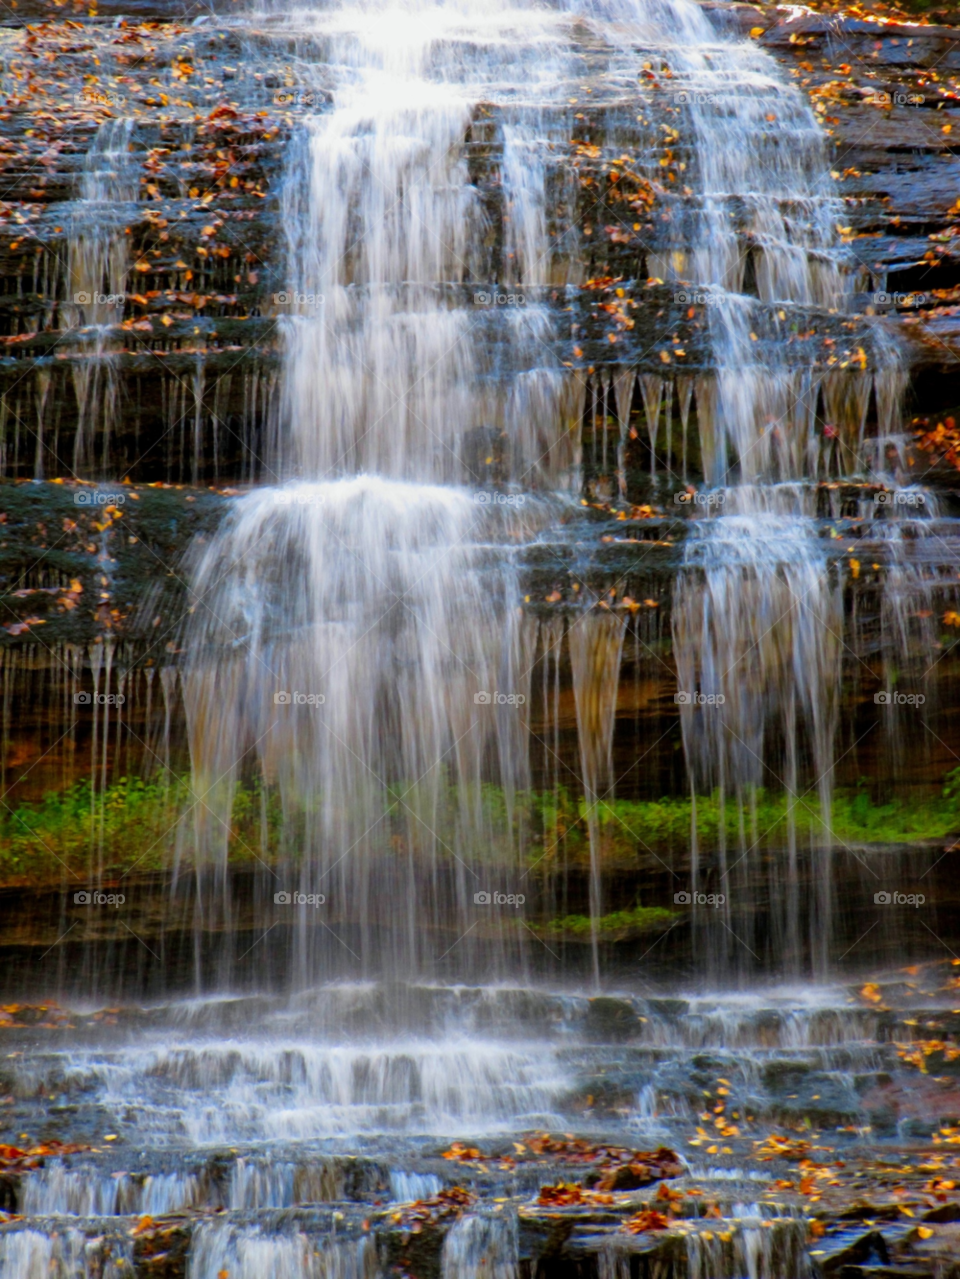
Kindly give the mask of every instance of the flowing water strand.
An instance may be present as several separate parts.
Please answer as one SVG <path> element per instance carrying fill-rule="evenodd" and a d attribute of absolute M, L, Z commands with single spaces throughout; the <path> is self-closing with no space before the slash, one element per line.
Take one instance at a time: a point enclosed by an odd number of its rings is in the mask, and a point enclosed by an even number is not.
<path fill-rule="evenodd" d="M 819 816 L 812 829 L 818 899 L 810 917 L 810 944 L 819 969 L 826 968 L 831 915 L 830 821 L 834 743 L 838 708 L 843 616 L 839 586 L 831 582 L 824 551 L 803 520 L 771 510 L 763 514 L 728 514 L 695 531 L 675 593 L 673 627 L 685 747 L 694 789 L 702 794 L 718 788 L 723 803 L 730 799 L 742 807 L 758 787 L 781 786 Z M 738 913 L 738 937 L 729 932 L 732 905 L 757 893 L 757 869 L 749 854 L 759 841 L 752 829 L 734 850 L 726 849 L 721 819 L 715 878 L 709 890 L 725 895 L 722 912 L 727 927 L 711 934 L 712 960 L 743 967 L 743 952 L 752 953 L 749 919 Z M 772 864 L 768 892 L 776 942 L 795 946 L 799 938 L 797 870 L 789 859 L 786 867 Z"/>
<path fill-rule="evenodd" d="M 125 290 L 130 264 L 129 237 L 124 234 L 129 221 L 129 205 L 136 204 L 139 194 L 136 170 L 130 152 L 134 121 L 131 117 L 103 121 L 83 162 L 78 200 L 68 242 L 67 285 L 67 310 L 73 324 L 106 325 L 117 323 L 122 316 Z"/>
<path fill-rule="evenodd" d="M 323 73 L 338 75 L 331 109 L 307 119 L 283 190 L 289 282 L 277 312 L 289 315 L 282 416 L 286 426 L 284 455 L 304 473 L 319 479 L 364 470 L 421 481 L 479 479 L 473 455 L 486 432 L 508 428 L 509 471 L 529 486 L 540 480 L 556 485 L 570 464 L 569 450 L 555 447 L 564 377 L 559 361 L 549 355 L 551 327 L 541 302 L 552 256 L 545 223 L 545 167 L 551 144 L 564 134 L 539 111 L 520 111 L 513 99 L 560 101 L 570 56 L 559 42 L 559 16 L 494 5 L 464 7 L 384 5 L 369 11 L 332 10 L 322 27 L 330 58 Z M 482 102 L 491 98 L 504 108 L 495 128 L 505 237 L 499 256 L 488 247 L 488 217 L 468 169 L 463 147 Z"/>
<path fill-rule="evenodd" d="M 524 515 L 477 503 L 464 490 L 363 478 L 263 491 L 241 502 L 205 554 L 196 574 L 198 657 L 185 676 L 196 791 L 206 797 L 197 819 L 198 856 L 221 866 L 225 895 L 228 821 L 240 761 L 251 751 L 265 778 L 279 789 L 285 814 L 296 815 L 296 858 L 280 863 L 272 888 L 326 896 L 339 910 L 358 911 L 363 926 L 350 945 L 366 967 L 381 959 L 404 973 L 431 961 L 475 924 L 474 894 L 490 887 L 479 868 L 496 848 L 502 875 L 519 873 L 516 849 L 483 803 L 483 782 L 492 769 L 509 794 L 528 785 L 526 722 L 536 625 L 520 612 L 507 550 L 484 541 L 485 534 L 522 536 Z M 326 930 L 305 927 L 299 977 L 306 981 Z M 444 945 L 423 926 L 453 929 Z M 203 645 L 221 656 L 207 661 Z"/>
<path fill-rule="evenodd" d="M 816 887 L 806 948 L 819 974 L 828 968 L 833 911 L 830 820 L 843 621 L 841 600 L 815 527 L 813 482 L 829 462 L 815 428 L 821 377 L 811 366 L 787 365 L 782 340 L 773 355 L 763 353 L 757 335 L 760 305 L 774 306 L 785 323 L 793 305 L 838 308 L 847 289 L 835 227 L 841 207 L 831 195 L 822 133 L 803 95 L 778 79 L 768 58 L 745 42 L 704 48 L 704 41 L 679 61 L 683 97 L 694 127 L 700 188 L 700 233 L 692 262 L 696 280 L 710 289 L 708 313 L 717 385 L 697 398 L 705 481 L 715 487 L 716 517 L 696 523 L 684 551 L 684 567 L 676 580 L 673 628 L 685 748 L 694 792 L 718 788 L 722 807 L 734 803 L 740 833 L 734 849 L 727 849 L 724 818 L 709 866 L 695 853 L 694 881 L 706 870 L 724 903 L 707 929 L 709 960 L 743 970 L 759 962 L 751 903 L 763 890 L 772 926 L 767 943 L 789 966 L 798 964 L 801 928 L 795 814 L 797 804 L 817 810 L 808 871 Z M 869 376 L 833 374 L 831 407 L 842 475 L 862 470 L 866 400 L 848 391 L 859 377 L 869 395 Z M 761 786 L 785 789 L 789 797 L 787 846 L 760 888 L 753 797 Z M 896 366 L 896 351 L 878 337 L 882 366 Z M 745 264 L 750 258 L 757 297 L 746 295 Z"/>
<path fill-rule="evenodd" d="M 441 1261 L 441 1279 L 515 1279 L 519 1272 L 519 1245 L 517 1217 L 512 1213 L 504 1216 L 465 1216 L 453 1226 L 444 1239 Z"/>

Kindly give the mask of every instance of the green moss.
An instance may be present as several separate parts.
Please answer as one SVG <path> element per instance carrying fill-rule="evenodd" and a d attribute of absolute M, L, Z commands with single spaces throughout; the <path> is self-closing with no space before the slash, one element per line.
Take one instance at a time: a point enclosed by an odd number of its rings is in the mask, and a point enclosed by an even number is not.
<path fill-rule="evenodd" d="M 0 883 L 58 879 L 65 868 L 84 874 L 91 865 L 123 871 L 134 865 L 142 872 L 167 867 L 175 849 L 184 861 L 191 857 L 197 809 L 188 779 L 175 776 L 168 781 L 125 778 L 93 796 L 88 780 L 0 815 Z M 582 798 L 566 790 L 517 793 L 509 803 L 502 789 L 485 783 L 461 793 L 451 786 L 439 795 L 417 786 L 340 799 L 342 815 L 375 826 L 375 838 L 386 852 L 400 839 L 413 855 L 437 852 L 425 842 L 434 830 L 448 848 L 464 848 L 459 836 L 467 812 L 471 829 L 482 831 L 482 843 L 471 855 L 476 862 L 512 862 L 519 847 L 534 877 L 549 877 L 565 867 L 585 866 L 590 854 L 587 808 Z M 845 843 L 905 844 L 960 833 L 960 771 L 947 775 L 941 793 L 875 803 L 866 784 L 836 793 L 831 825 L 836 839 Z M 670 797 L 655 801 L 609 800 L 596 805 L 600 862 L 606 871 L 635 870 L 649 852 L 686 854 L 694 808 L 689 798 Z M 277 791 L 254 780 L 236 787 L 230 827 L 229 856 L 238 865 L 256 858 L 297 857 L 309 843 L 309 827 L 325 802 L 319 796 L 289 797 L 285 810 Z M 715 794 L 696 799 L 696 828 L 701 849 L 716 847 L 722 829 L 731 848 L 744 836 L 760 849 L 784 846 L 791 809 L 783 794 L 756 790 L 740 804 Z M 817 842 L 826 836 L 816 797 L 808 795 L 791 806 L 799 839 Z M 604 918 L 603 928 L 634 930 L 656 924 L 656 915 L 639 906 Z M 586 916 L 571 916 L 551 924 L 570 937 L 591 927 Z M 383 817 L 378 824 L 369 819 L 374 803 Z"/>
<path fill-rule="evenodd" d="M 599 917 L 595 921 L 597 934 L 603 941 L 620 941 L 670 927 L 677 917 L 674 912 L 658 907 L 643 907 L 638 905 L 629 910 L 616 911 Z M 538 931 L 555 937 L 566 936 L 578 940 L 587 940 L 593 933 L 591 917 L 582 915 L 569 915 L 548 922 Z"/>
<path fill-rule="evenodd" d="M 7 810 L 0 819 L 0 878 L 7 880 L 46 880 L 65 871 L 84 874 L 93 863 L 121 873 L 135 865 L 140 873 L 169 866 L 169 854 L 192 830 L 192 792 L 187 778 L 173 778 L 167 782 L 124 777 L 105 791 L 93 794 L 89 780 L 81 781 L 61 792 L 50 793 L 37 803 L 23 803 L 13 810 Z M 259 840 L 260 787 L 240 787 L 236 791 L 230 855 L 238 862 L 254 855 L 249 849 Z M 268 803 L 268 825 L 275 830 L 280 826 L 277 804 Z"/>

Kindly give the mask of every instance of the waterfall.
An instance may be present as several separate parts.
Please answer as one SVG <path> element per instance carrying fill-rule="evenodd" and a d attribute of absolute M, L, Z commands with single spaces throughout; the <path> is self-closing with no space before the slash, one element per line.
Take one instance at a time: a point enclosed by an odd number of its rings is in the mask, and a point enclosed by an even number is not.
<path fill-rule="evenodd" d="M 715 857 L 696 866 L 725 897 L 724 908 L 698 919 L 708 964 L 748 972 L 756 963 L 753 910 L 760 893 L 767 907 L 776 952 L 789 971 L 801 964 L 795 814 L 798 805 L 816 818 L 809 854 L 809 876 L 816 886 L 804 952 L 820 977 L 829 969 L 834 923 L 831 810 L 843 632 L 842 583 L 815 521 L 815 481 L 830 475 L 867 475 L 871 469 L 863 437 L 872 379 L 865 371 L 817 372 L 811 361 L 788 366 L 781 341 L 773 354 L 761 350 L 760 304 L 774 306 L 783 325 L 803 305 L 836 310 L 850 288 L 836 229 L 843 207 L 831 194 L 823 137 L 806 98 L 793 86 L 779 81 L 763 54 L 743 44 L 688 51 L 680 63 L 682 90 L 693 125 L 701 187 L 700 222 L 694 261 L 697 282 L 708 283 L 708 320 L 717 373 L 707 396 L 697 387 L 704 479 L 713 492 L 708 518 L 698 521 L 684 549 L 684 566 L 674 585 L 673 631 L 684 742 L 693 793 L 718 790 L 721 803 L 736 805 L 741 835 L 735 848 L 727 848 L 723 819 Z M 762 837 L 749 813 L 759 787 L 787 792 L 789 821 L 787 865 L 763 869 L 758 850 Z M 883 332 L 875 333 L 873 351 L 885 386 L 898 378 L 899 352 Z M 757 296 L 747 295 L 744 265 L 749 255 Z M 822 394 L 829 427 L 817 424 L 818 397 Z M 887 414 L 896 414 L 896 398 L 886 394 Z"/>
<path fill-rule="evenodd" d="M 661 499 L 684 487 L 693 394 L 703 476 L 716 499 L 709 518 L 691 522 L 672 611 L 684 743 L 693 795 L 714 789 L 737 811 L 742 839 L 691 857 L 693 878 L 723 885 L 726 906 L 707 928 L 712 963 L 749 967 L 756 958 L 747 906 L 758 886 L 752 799 L 760 785 L 786 789 L 793 812 L 812 787 L 824 832 L 811 841 L 819 896 L 809 918 L 811 962 L 826 970 L 833 918 L 830 819 L 841 649 L 839 584 L 813 520 L 817 479 L 862 472 L 871 383 L 864 358 L 825 375 L 786 341 L 801 318 L 840 307 L 847 283 L 822 135 L 803 94 L 781 80 L 757 43 L 723 39 L 696 3 L 620 1 L 547 9 L 504 1 L 411 7 L 381 0 L 372 8 L 283 17 L 287 31 L 322 40 L 322 65 L 297 57 L 295 74 L 326 106 L 305 117 L 290 146 L 282 193 L 286 281 L 271 303 L 285 346 L 271 471 L 282 482 L 244 496 L 195 559 L 184 683 L 196 796 L 184 852 L 197 867 L 205 921 L 231 934 L 238 918 L 225 864 L 236 783 L 253 774 L 280 800 L 283 833 L 257 888 L 260 897 L 300 893 L 293 981 L 310 982 L 332 953 L 367 972 L 465 971 L 482 951 L 501 973 L 526 960 L 532 941 L 521 920 L 478 910 L 492 889 L 515 894 L 529 856 L 513 805 L 530 783 L 529 706 L 537 626 L 525 617 L 516 556 L 577 511 L 583 398 L 588 403 L 593 468 L 608 472 L 607 417 L 615 423 L 621 501 L 635 384 L 647 419 L 651 493 Z M 567 372 L 562 357 L 562 308 L 588 269 L 590 227 L 577 234 L 569 182 L 567 110 L 589 89 L 615 119 L 652 50 L 671 79 L 675 108 L 693 132 L 687 173 L 696 247 L 657 259 L 680 299 L 688 271 L 707 292 L 712 369 L 676 379 L 684 474 L 672 472 L 674 381 L 642 370 Z M 588 835 L 592 970 L 599 981 L 602 882 L 599 816 L 617 781 L 610 764 L 625 621 L 584 591 L 567 632 Z M 795 952 L 801 931 L 795 832 L 785 868 L 769 875 L 774 935 Z M 895 416 L 896 348 L 879 334 L 871 347 L 887 420 Z M 585 490 L 606 501 L 617 489 L 604 473 Z M 504 810 L 492 818 L 484 787 L 502 787 Z M 838 419 L 831 435 L 818 435 L 818 404 Z M 480 181 L 471 156 L 492 156 L 492 179 Z M 583 22 L 602 51 L 588 54 Z"/>
<path fill-rule="evenodd" d="M 449 953 L 448 965 L 469 965 L 478 945 L 495 948 L 506 971 L 530 943 L 519 921 L 476 911 L 492 889 L 515 891 L 524 858 L 511 833 L 511 796 L 529 785 L 527 714 L 536 625 L 523 617 L 512 553 L 569 506 L 580 442 L 545 290 L 564 287 L 573 265 L 552 246 L 545 213 L 550 151 L 567 137 L 560 106 L 578 62 L 567 13 L 505 6 L 409 9 L 385 4 L 365 14 L 338 7 L 320 20 L 338 78 L 331 109 L 308 117 L 292 148 L 283 191 L 288 286 L 273 296 L 286 347 L 276 471 L 300 482 L 244 498 L 198 562 L 186 697 L 198 805 L 195 828 L 197 859 L 223 869 L 234 781 L 249 751 L 278 792 L 297 851 L 272 887 L 325 895 L 363 920 L 343 943 L 367 970 L 423 971 Z M 497 211 L 504 233 L 491 244 L 491 209 L 471 179 L 463 140 L 486 129 L 487 102 L 496 102 Z M 303 925 L 296 977 L 308 981 L 329 936 Z M 506 825 L 493 823 L 482 795 L 492 779 L 506 794 Z M 229 911 L 223 880 L 206 909 Z M 585 760 L 607 753 L 605 742 L 585 744 Z M 610 712 L 583 733 L 612 731 Z"/>

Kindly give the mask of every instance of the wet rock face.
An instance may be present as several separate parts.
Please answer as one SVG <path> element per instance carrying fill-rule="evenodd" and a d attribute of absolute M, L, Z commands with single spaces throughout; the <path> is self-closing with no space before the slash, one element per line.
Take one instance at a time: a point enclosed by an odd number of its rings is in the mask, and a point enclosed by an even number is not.
<path fill-rule="evenodd" d="M 185 554 L 217 525 L 224 501 L 215 493 L 160 486 L 27 482 L 0 487 L 0 602 L 5 615 L 0 632 L 0 642 L 6 649 L 33 641 L 52 649 L 67 645 L 83 646 L 109 639 L 139 646 L 143 661 L 158 666 L 173 659 L 182 631 L 180 623 L 188 608 L 183 575 Z"/>
<path fill-rule="evenodd" d="M 587 1035 L 596 1035 L 601 1042 L 611 1039 L 629 1039 L 635 1037 L 640 1030 L 640 1022 L 634 1008 L 630 1002 L 607 997 L 596 997 L 590 1001 L 587 1017 L 586 1028 Z"/>

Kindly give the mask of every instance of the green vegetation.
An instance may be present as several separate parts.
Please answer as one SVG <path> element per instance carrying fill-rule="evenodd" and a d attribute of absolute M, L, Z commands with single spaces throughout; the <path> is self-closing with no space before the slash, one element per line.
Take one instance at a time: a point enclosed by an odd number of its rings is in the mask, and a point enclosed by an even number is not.
<path fill-rule="evenodd" d="M 841 842 L 899 843 L 940 838 L 960 831 L 959 768 L 949 775 L 940 794 L 922 798 L 895 798 L 877 805 L 866 786 L 836 792 L 833 799 L 832 828 L 834 836 Z M 717 841 L 723 826 L 728 842 L 735 846 L 742 830 L 750 842 L 771 845 L 783 842 L 791 815 L 800 838 L 817 840 L 824 838 L 827 829 L 817 796 L 810 793 L 791 805 L 784 794 L 757 789 L 740 805 L 730 796 L 722 805 L 718 794 L 696 798 L 697 832 L 702 846 L 709 847 Z M 691 829 L 692 804 L 689 799 L 667 799 L 656 802 L 613 800 L 599 805 L 597 814 L 604 844 L 609 843 L 611 855 L 636 847 L 639 840 L 651 847 L 683 847 L 688 843 Z"/>
<path fill-rule="evenodd" d="M 168 782 L 123 777 L 104 791 L 93 794 L 87 778 L 60 792 L 49 793 L 38 803 L 21 803 L 15 810 L 6 809 L 0 821 L 0 879 L 7 882 L 48 880 L 66 870 L 85 871 L 95 856 L 105 868 L 125 871 L 135 864 L 141 873 L 169 865 L 169 855 L 180 842 L 188 845 L 194 829 L 195 799 L 187 778 L 173 778 Z M 259 845 L 260 787 L 239 787 L 235 798 L 231 831 L 231 855 L 241 862 Z M 279 826 L 278 806 L 268 805 L 268 823 Z"/>
<path fill-rule="evenodd" d="M 617 911 L 601 916 L 596 921 L 597 934 L 603 941 L 623 941 L 649 932 L 660 931 L 671 926 L 677 916 L 675 912 L 662 908 L 636 905 L 632 909 Z M 592 935 L 591 918 L 583 915 L 569 915 L 546 923 L 540 931 L 546 936 L 565 936 L 579 940 L 588 940 Z"/>
<path fill-rule="evenodd" d="M 186 778 L 177 776 L 168 781 L 125 778 L 93 796 L 87 780 L 0 816 L 0 883 L 57 880 L 65 866 L 82 873 L 94 860 L 107 869 L 151 871 L 168 866 L 173 852 L 190 861 L 198 817 L 218 839 L 223 828 L 206 806 L 198 803 Z M 441 858 L 445 845 L 494 864 L 520 849 L 537 877 L 586 863 L 589 856 L 588 812 L 584 800 L 568 790 L 517 794 L 510 803 L 501 788 L 485 784 L 463 795 L 451 787 L 440 794 L 400 787 L 382 792 L 340 799 L 338 817 L 374 828 L 369 847 L 421 853 L 433 848 L 431 831 L 437 831 Z M 875 802 L 866 783 L 835 794 L 832 819 L 836 839 L 845 843 L 899 844 L 960 834 L 960 767 L 947 776 L 940 793 Z M 693 806 L 689 798 L 667 798 L 657 801 L 614 799 L 596 805 L 600 861 L 607 870 L 638 868 L 651 851 L 683 853 L 689 846 Z M 761 848 L 784 844 L 791 814 L 799 839 L 818 841 L 825 833 L 816 796 L 808 795 L 790 805 L 782 794 L 757 789 L 741 803 L 730 798 L 722 805 L 717 794 L 696 798 L 696 826 L 701 849 L 714 847 L 723 829 L 732 848 L 742 838 Z M 287 812 L 298 814 L 285 824 L 279 792 L 254 781 L 237 785 L 227 842 L 231 859 L 239 865 L 258 857 L 298 856 L 311 842 L 322 801 L 315 797 L 299 806 L 288 796 Z M 614 933 L 658 926 L 657 914 L 639 906 L 602 918 L 600 929 Z M 571 936 L 590 926 L 586 917 L 569 916 L 550 925 Z M 383 821 L 374 824 L 370 816 L 374 804 L 382 805 Z"/>

